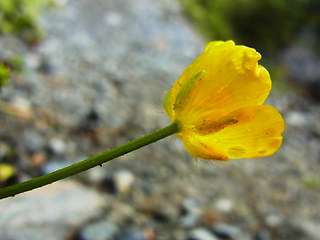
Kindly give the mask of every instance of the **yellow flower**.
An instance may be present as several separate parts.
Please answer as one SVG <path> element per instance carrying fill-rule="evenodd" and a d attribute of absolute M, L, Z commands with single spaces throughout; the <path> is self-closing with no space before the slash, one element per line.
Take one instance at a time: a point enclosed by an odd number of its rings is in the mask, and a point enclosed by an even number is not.
<path fill-rule="evenodd" d="M 233 41 L 213 41 L 206 46 L 203 53 L 187 68 L 168 93 L 164 102 L 164 107 L 171 120 L 179 124 L 180 130 L 177 134 L 182 140 L 189 153 L 197 158 L 227 161 L 230 158 L 251 158 L 268 156 L 278 150 L 282 142 L 281 134 L 284 130 L 284 121 L 280 113 L 271 106 L 263 105 L 271 89 L 271 80 L 268 71 L 257 63 L 261 56 L 254 49 L 235 45 Z"/>

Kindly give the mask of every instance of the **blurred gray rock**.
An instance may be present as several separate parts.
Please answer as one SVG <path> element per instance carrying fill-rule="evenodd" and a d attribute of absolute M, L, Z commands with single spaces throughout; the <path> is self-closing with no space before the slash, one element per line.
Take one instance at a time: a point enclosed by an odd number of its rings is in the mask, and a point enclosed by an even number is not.
<path fill-rule="evenodd" d="M 316 221 L 308 220 L 307 221 L 299 222 L 297 224 L 306 234 L 309 238 L 313 240 L 320 239 L 320 221 Z"/>
<path fill-rule="evenodd" d="M 11 198 L 0 200 L 0 207 L 1 211 L 0 218 L 0 227 L 1 239 L 30 240 L 64 240 L 77 228 L 100 214 L 103 207 L 107 206 L 108 200 L 104 195 L 100 194 L 93 190 L 85 187 L 73 181 L 61 181 Z"/>
<path fill-rule="evenodd" d="M 269 232 L 266 230 L 261 230 L 259 231 L 255 234 L 253 239 L 256 240 L 272 240 L 272 239 Z"/>
<path fill-rule="evenodd" d="M 18 55 L 22 55 L 26 54 L 27 50 L 27 49 L 24 43 L 20 40 L 10 35 L 2 35 L 0 38 L 0 60 L 7 60 Z"/>
<path fill-rule="evenodd" d="M 42 59 L 50 59 L 50 63 L 55 69 L 46 80 L 53 79 L 55 86 L 54 92 L 47 88 L 47 83 L 39 84 L 43 78 L 43 74 L 32 72 L 32 83 L 37 93 L 32 98 L 37 105 L 46 106 L 55 105 L 53 110 L 64 124 L 74 126 L 93 107 L 101 118 L 102 124 L 114 127 L 120 127 L 130 123 L 137 124 L 143 122 L 143 126 L 148 129 L 160 124 L 158 117 L 154 115 L 154 104 L 162 100 L 164 91 L 182 72 L 187 65 L 200 50 L 201 41 L 181 16 L 178 3 L 166 1 L 153 2 L 146 0 L 141 0 L 133 2 L 125 0 L 117 1 L 107 1 L 103 0 L 87 1 L 82 0 L 78 1 L 68 1 L 64 7 L 58 13 L 48 14 L 43 20 L 43 25 L 47 32 L 48 39 L 39 46 L 38 50 Z"/>
<path fill-rule="evenodd" d="M 116 238 L 116 240 L 146 240 L 144 236 L 143 232 L 137 229 L 122 229 L 120 233 Z"/>
<path fill-rule="evenodd" d="M 283 64 L 287 71 L 287 77 L 289 81 L 293 84 L 300 93 L 311 98 L 315 100 L 320 101 L 320 56 L 315 55 L 315 46 L 312 46 L 309 42 L 307 43 L 293 46 L 286 50 L 284 54 Z"/>
<path fill-rule="evenodd" d="M 80 238 L 84 240 L 111 240 L 115 239 L 115 235 L 117 234 L 118 230 L 116 226 L 112 224 L 108 221 L 101 221 L 99 222 L 90 224 L 85 226 L 82 230 L 80 234 Z"/>

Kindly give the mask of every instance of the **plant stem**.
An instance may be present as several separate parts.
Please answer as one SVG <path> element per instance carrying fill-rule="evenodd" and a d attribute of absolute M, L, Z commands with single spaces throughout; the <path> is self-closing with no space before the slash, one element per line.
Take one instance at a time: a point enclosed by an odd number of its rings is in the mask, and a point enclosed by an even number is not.
<path fill-rule="evenodd" d="M 180 130 L 178 123 L 175 122 L 170 125 L 164 128 L 127 143 L 123 145 L 99 154 L 69 166 L 39 177 L 34 178 L 30 180 L 0 189 L 0 199 L 6 198 L 12 196 L 40 187 L 68 177 L 87 170 L 96 166 L 101 165 L 106 162 L 130 152 L 152 143 L 162 139 L 166 137 L 176 133 Z"/>

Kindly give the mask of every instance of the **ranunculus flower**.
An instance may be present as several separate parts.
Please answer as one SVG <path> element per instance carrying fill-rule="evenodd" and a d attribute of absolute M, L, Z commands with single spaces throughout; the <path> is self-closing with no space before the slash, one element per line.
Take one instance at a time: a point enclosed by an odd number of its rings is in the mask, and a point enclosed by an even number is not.
<path fill-rule="evenodd" d="M 235 45 L 233 41 L 215 41 L 208 44 L 201 55 L 187 68 L 168 93 L 164 102 L 164 107 L 171 120 L 178 123 L 180 130 L 177 134 L 182 140 L 189 153 L 197 158 L 227 161 L 230 158 L 251 158 L 268 156 L 278 150 L 282 142 L 281 134 L 284 130 L 284 121 L 281 115 L 274 107 L 263 105 L 271 89 L 271 80 L 268 71 L 263 67 L 258 65 L 258 61 L 262 56 L 252 48 Z"/>

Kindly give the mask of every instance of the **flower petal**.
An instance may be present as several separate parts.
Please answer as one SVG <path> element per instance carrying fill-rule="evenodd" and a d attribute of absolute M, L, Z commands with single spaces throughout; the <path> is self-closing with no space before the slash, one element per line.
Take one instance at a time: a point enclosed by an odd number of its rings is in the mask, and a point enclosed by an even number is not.
<path fill-rule="evenodd" d="M 185 125 L 193 124 L 207 114 L 211 114 L 213 108 L 217 116 L 226 114 L 242 107 L 254 104 L 263 104 L 271 89 L 271 82 L 269 74 L 266 69 L 256 63 L 262 57 L 254 49 L 243 46 L 237 46 L 231 41 L 225 42 L 210 42 L 205 49 L 203 54 L 196 59 L 185 71 L 179 79 L 177 80 L 172 89 L 170 99 L 172 109 L 180 90 L 195 76 L 200 72 L 206 72 L 200 76 L 202 81 L 197 81 L 189 92 L 188 98 L 183 98 L 188 101 L 181 104 L 183 107 L 174 111 L 174 119 L 180 121 L 182 118 Z"/>
<path fill-rule="evenodd" d="M 183 142 L 185 147 L 190 154 L 196 158 L 200 158 L 210 160 L 216 160 L 227 161 L 229 157 L 222 152 L 218 150 L 210 140 L 211 139 L 205 139 L 206 137 L 201 136 L 201 139 L 199 136 L 195 135 L 191 135 L 184 134 L 182 137 Z"/>
<path fill-rule="evenodd" d="M 282 138 L 281 134 L 284 130 L 284 121 L 280 113 L 273 107 L 265 105 L 255 105 L 253 106 L 248 106 L 230 113 L 226 118 L 238 120 L 235 124 L 230 124 L 226 121 L 226 127 L 213 132 L 181 132 L 178 136 L 182 138 L 186 148 L 193 156 L 206 159 L 221 160 L 225 160 L 229 158 L 251 158 L 268 156 L 274 153 L 280 146 L 282 142 Z"/>

